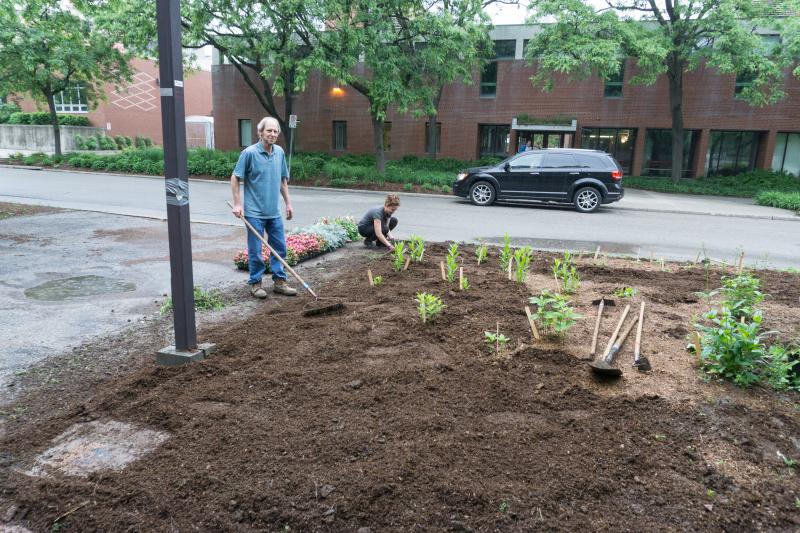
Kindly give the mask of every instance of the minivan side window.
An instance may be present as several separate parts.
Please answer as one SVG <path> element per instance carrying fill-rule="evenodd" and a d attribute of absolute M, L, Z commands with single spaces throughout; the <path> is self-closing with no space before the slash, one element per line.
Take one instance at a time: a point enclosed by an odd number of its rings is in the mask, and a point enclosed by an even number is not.
<path fill-rule="evenodd" d="M 579 166 L 572 155 L 568 154 L 547 154 L 544 160 L 543 168 L 554 168 L 575 167 Z"/>
<path fill-rule="evenodd" d="M 578 162 L 578 166 L 585 168 L 595 168 L 595 169 L 608 167 L 608 163 L 602 160 L 606 158 L 599 158 L 594 156 L 583 154 L 575 154 L 574 158 L 576 158 Z"/>
<path fill-rule="evenodd" d="M 537 154 L 527 154 L 517 158 L 513 160 L 510 164 L 512 169 L 523 168 L 540 167 L 542 163 L 543 154 Z"/>

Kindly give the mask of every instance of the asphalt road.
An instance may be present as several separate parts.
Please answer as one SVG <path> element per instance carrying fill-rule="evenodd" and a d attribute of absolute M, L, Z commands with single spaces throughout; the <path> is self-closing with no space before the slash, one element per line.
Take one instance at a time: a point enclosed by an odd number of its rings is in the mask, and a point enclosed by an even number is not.
<path fill-rule="evenodd" d="M 588 215 L 563 207 L 504 205 L 480 208 L 454 197 L 403 194 L 397 233 L 400 238 L 416 233 L 431 241 L 484 239 L 491 243 L 499 242 L 505 233 L 511 235 L 515 244 L 529 244 L 542 249 L 578 249 L 593 250 L 598 246 L 611 253 L 622 253 L 678 260 L 694 259 L 702 248 L 713 258 L 731 261 L 744 249 L 748 264 L 781 268 L 800 266 L 800 222 L 790 220 L 791 212 L 753 206 L 747 200 L 723 198 L 685 197 L 628 190 L 626 199 Z M 163 179 L 114 175 L 3 168 L 0 172 L 0 201 L 27 203 L 107 213 L 163 219 L 166 213 Z M 287 227 L 309 224 L 320 217 L 349 214 L 359 217 L 366 209 L 382 203 L 383 193 L 328 190 L 291 187 L 295 218 Z M 233 225 L 239 224 L 230 214 L 225 202 L 231 196 L 228 183 L 192 181 L 190 187 L 192 222 Z"/>

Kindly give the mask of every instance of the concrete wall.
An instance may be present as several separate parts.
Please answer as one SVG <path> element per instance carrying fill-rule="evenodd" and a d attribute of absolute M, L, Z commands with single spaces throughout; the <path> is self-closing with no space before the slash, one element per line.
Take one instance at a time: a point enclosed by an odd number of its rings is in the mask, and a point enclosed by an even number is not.
<path fill-rule="evenodd" d="M 38 151 L 50 153 L 55 152 L 54 134 L 52 126 L 38 125 L 18 125 L 0 124 L 0 149 Z M 61 147 L 63 152 L 77 150 L 74 140 L 76 135 L 89 136 L 104 132 L 103 128 L 70 126 L 60 126 Z"/>

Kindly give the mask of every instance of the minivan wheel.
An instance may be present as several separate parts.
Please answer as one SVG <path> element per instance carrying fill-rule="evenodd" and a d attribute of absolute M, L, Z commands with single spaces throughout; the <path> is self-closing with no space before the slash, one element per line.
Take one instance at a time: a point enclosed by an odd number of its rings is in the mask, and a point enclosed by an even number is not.
<path fill-rule="evenodd" d="M 489 183 L 485 181 L 479 181 L 471 186 L 469 193 L 469 197 L 472 203 L 479 206 L 487 206 L 493 203 L 496 195 L 494 187 Z"/>
<path fill-rule="evenodd" d="M 574 197 L 574 205 L 577 210 L 582 213 L 590 213 L 598 209 L 601 204 L 602 198 L 600 193 L 595 187 L 583 187 L 577 191 Z"/>

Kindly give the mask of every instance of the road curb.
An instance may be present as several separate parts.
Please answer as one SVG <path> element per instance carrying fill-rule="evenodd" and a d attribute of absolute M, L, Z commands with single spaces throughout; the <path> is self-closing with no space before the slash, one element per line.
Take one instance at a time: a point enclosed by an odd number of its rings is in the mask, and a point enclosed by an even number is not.
<path fill-rule="evenodd" d="M 706 216 L 768 220 L 800 222 L 800 215 L 763 215 L 736 213 L 702 212 L 687 210 L 675 209 L 628 207 L 617 203 L 613 208 L 623 210 L 646 212 Z M 386 191 L 311 186 L 301 185 L 294 185 L 305 189 L 319 191 L 355 194 L 372 193 L 378 195 L 392 193 L 407 197 L 449 197 L 444 194 Z M 79 173 L 110 176 L 120 176 L 163 180 L 164 178 L 160 176 L 137 174 L 111 174 L 91 170 L 59 169 L 21 165 L 2 165 L 8 168 L 27 170 L 32 170 L 68 173 Z M 212 183 L 227 185 L 228 181 L 189 177 L 189 182 Z M 658 194 L 669 194 L 655 191 L 649 191 Z"/>

